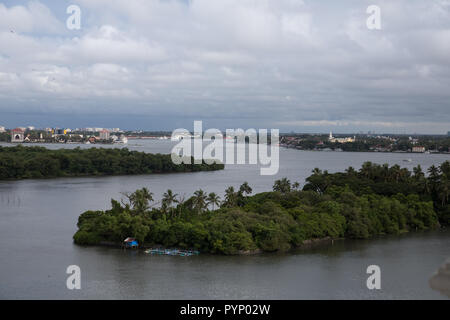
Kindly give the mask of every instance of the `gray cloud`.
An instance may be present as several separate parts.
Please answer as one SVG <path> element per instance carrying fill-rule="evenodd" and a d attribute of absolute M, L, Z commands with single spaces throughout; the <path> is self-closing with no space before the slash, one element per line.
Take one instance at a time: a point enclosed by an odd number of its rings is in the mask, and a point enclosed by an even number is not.
<path fill-rule="evenodd" d="M 157 123 L 149 122 L 149 129 L 170 129 L 181 124 L 190 128 L 192 119 L 205 119 L 213 127 L 278 127 L 283 130 L 310 131 L 344 131 L 375 130 L 391 132 L 425 132 L 442 133 L 450 129 L 449 97 L 450 65 L 450 0 L 349 1 L 247 0 L 146 1 L 142 0 L 73 0 L 82 8 L 82 31 L 70 31 L 65 28 L 65 1 L 6 2 L 0 5 L 0 111 L 3 119 L 19 126 L 20 119 L 28 123 L 33 121 L 33 114 L 52 114 L 54 118 L 66 121 L 69 114 L 86 115 L 86 119 L 108 113 L 108 119 L 117 125 L 124 116 L 160 119 Z M 368 30 L 366 26 L 366 7 L 371 4 L 380 5 L 382 15 L 382 31 Z M 80 116 L 77 123 L 61 123 L 68 126 L 82 125 L 84 119 Z"/>

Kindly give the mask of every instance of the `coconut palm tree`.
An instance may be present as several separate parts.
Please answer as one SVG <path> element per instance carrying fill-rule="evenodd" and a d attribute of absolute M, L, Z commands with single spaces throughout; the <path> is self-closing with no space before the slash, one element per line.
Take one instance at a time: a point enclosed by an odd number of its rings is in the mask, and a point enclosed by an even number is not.
<path fill-rule="evenodd" d="M 292 184 L 292 188 L 295 190 L 298 190 L 300 187 L 300 183 L 299 182 L 295 182 Z"/>
<path fill-rule="evenodd" d="M 416 177 L 416 180 L 419 180 L 424 177 L 424 174 L 420 165 L 419 163 L 418 166 L 413 168 L 414 176 L 415 179 Z"/>
<path fill-rule="evenodd" d="M 440 183 L 438 189 L 439 197 L 441 200 L 441 205 L 443 206 L 448 203 L 448 202 L 450 195 L 450 182 L 446 174 L 442 174 Z"/>
<path fill-rule="evenodd" d="M 207 201 L 208 206 L 211 205 L 212 205 L 213 212 L 215 209 L 216 204 L 218 207 L 220 204 L 220 198 L 216 193 L 212 192 L 208 194 Z"/>
<path fill-rule="evenodd" d="M 177 198 L 178 194 L 174 194 L 172 190 L 170 189 L 168 189 L 166 193 L 163 194 L 162 204 L 162 208 L 164 212 L 168 209 L 172 207 L 173 204 L 178 202 Z"/>
<path fill-rule="evenodd" d="M 273 191 L 277 191 L 283 193 L 287 193 L 291 191 L 291 185 L 290 180 L 287 179 L 287 178 L 283 178 L 280 180 L 276 180 L 273 186 Z"/>
<path fill-rule="evenodd" d="M 207 196 L 205 192 L 201 189 L 200 189 L 194 192 L 194 205 L 196 209 L 198 212 L 202 212 L 206 207 Z"/>
<path fill-rule="evenodd" d="M 240 187 L 239 191 L 241 194 L 245 194 L 244 193 L 248 195 L 252 193 L 252 189 L 249 185 L 248 182 L 244 182 Z"/>
<path fill-rule="evenodd" d="M 430 194 L 431 193 L 433 197 L 435 197 L 437 192 L 438 187 L 440 178 L 439 172 L 439 168 L 434 165 L 432 165 L 428 170 L 429 175 L 428 178 L 430 190 Z"/>
<path fill-rule="evenodd" d="M 132 207 L 136 214 L 141 214 L 145 212 L 145 211 L 149 209 L 149 203 L 153 201 L 153 193 L 151 193 L 148 189 L 144 187 L 144 188 L 137 190 L 133 193 L 127 196 Z"/>
<path fill-rule="evenodd" d="M 225 191 L 225 200 L 223 204 L 224 206 L 228 207 L 232 207 L 236 206 L 237 199 L 237 195 L 235 191 L 233 186 L 229 186 Z"/>

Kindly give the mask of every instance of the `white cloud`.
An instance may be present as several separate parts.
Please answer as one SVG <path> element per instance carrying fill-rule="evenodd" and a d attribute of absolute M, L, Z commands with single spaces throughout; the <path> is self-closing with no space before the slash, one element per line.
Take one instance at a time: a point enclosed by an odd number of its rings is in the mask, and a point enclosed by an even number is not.
<path fill-rule="evenodd" d="M 36 33 L 41 32 L 59 34 L 64 31 L 63 24 L 57 20 L 48 7 L 37 1 L 31 1 L 25 6 L 18 5 L 7 8 L 4 4 L 0 3 L 0 31 L 13 32 L 13 33 L 28 32 Z"/>

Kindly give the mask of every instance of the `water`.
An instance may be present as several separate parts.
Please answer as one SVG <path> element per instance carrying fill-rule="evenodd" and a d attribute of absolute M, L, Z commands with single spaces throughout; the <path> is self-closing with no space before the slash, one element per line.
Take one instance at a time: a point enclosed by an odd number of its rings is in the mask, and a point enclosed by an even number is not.
<path fill-rule="evenodd" d="M 338 241 L 333 244 L 286 254 L 268 254 L 246 257 L 235 257 L 204 255 L 189 257 L 150 256 L 138 251 L 124 251 L 112 248 L 75 246 L 72 241 L 78 215 L 86 210 L 109 208 L 111 198 L 119 199 L 122 192 L 130 192 L 145 186 L 153 191 L 157 200 L 168 189 L 187 197 L 200 188 L 222 194 L 226 187 L 248 181 L 254 192 L 269 191 L 275 179 L 283 177 L 302 183 L 315 167 L 335 172 L 351 166 L 358 168 L 365 161 L 394 164 L 409 168 L 421 164 L 424 169 L 450 159 L 450 155 L 372 153 L 316 152 L 280 149 L 280 172 L 275 176 L 259 176 L 259 166 L 226 166 L 224 171 L 175 174 L 82 178 L 65 178 L 46 180 L 26 180 L 0 183 L 0 299 L 95 299 L 307 299 L 446 299 L 428 287 L 428 279 L 443 261 L 450 256 L 450 230 L 443 230 L 361 241 Z M 169 153 L 173 145 L 171 141 L 135 140 L 129 142 L 128 149 L 157 153 Z M 382 273 L 382 291 L 369 291 L 366 286 L 366 267 L 372 264 L 380 265 Z M 66 286 L 66 267 L 73 264 L 80 265 L 82 272 L 82 290 L 68 290 Z M 52 145 L 44 145 L 49 148 L 74 147 L 78 145 Z M 403 162 L 409 158 L 412 162 Z M 84 148 L 93 146 L 80 145 Z"/>

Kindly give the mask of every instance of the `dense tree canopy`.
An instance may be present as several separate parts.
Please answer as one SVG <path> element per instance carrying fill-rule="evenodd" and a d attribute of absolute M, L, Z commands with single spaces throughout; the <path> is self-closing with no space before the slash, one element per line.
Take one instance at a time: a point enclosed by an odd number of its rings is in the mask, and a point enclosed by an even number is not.
<path fill-rule="evenodd" d="M 15 147 L 0 147 L 0 180 L 9 179 L 44 178 L 67 176 L 125 175 L 134 174 L 141 174 L 196 171 L 213 170 L 223 169 L 223 164 L 185 164 L 177 165 L 172 162 L 170 155 L 154 154 L 148 154 L 143 152 L 131 151 L 126 148 L 99 148 L 79 149 L 81 148 L 51 150 L 41 147 L 25 147 L 20 145 Z"/>
<path fill-rule="evenodd" d="M 130 235 L 146 245 L 161 245 L 166 247 L 193 248 L 209 253 L 234 254 L 257 250 L 264 251 L 286 250 L 302 245 L 308 240 L 330 238 L 346 238 L 363 239 L 388 234 L 399 234 L 411 231 L 437 228 L 442 223 L 448 223 L 449 209 L 449 163 L 445 162 L 442 166 L 430 168 L 428 178 L 418 166 L 412 173 L 397 166 L 377 165 L 366 162 L 359 171 L 349 167 L 344 173 L 331 173 L 315 169 L 302 190 L 298 190 L 298 183 L 293 184 L 285 178 L 274 182 L 273 191 L 250 196 L 252 190 L 246 182 L 237 191 L 232 187 L 227 188 L 222 203 L 217 195 L 198 190 L 187 200 L 181 199 L 168 190 L 164 196 L 161 207 L 154 206 L 148 190 L 138 190 L 127 197 L 129 201 L 112 201 L 112 209 L 105 211 L 87 211 L 79 217 L 78 230 L 74 237 L 77 244 L 98 244 L 105 241 L 118 243 Z M 148 205 L 137 205 L 136 197 Z M 219 209 L 213 209 L 220 204 Z"/>

